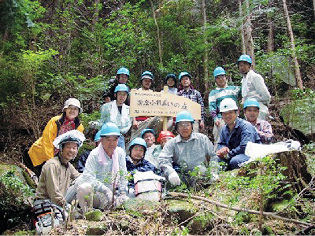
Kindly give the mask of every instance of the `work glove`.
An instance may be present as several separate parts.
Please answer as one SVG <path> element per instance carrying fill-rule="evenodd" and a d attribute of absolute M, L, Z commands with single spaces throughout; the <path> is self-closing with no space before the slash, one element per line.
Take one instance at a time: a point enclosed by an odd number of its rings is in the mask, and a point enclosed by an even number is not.
<path fill-rule="evenodd" d="M 123 194 L 119 195 L 119 196 L 115 198 L 114 206 L 117 207 L 118 207 L 124 203 L 125 201 L 129 199 L 129 198 L 126 194 Z"/>
<path fill-rule="evenodd" d="M 180 181 L 181 182 L 179 177 L 176 171 L 175 171 L 169 175 L 168 178 L 169 182 L 173 185 L 180 185 Z"/>
<path fill-rule="evenodd" d="M 109 188 L 102 184 L 98 189 L 98 191 L 104 194 L 108 201 L 109 202 L 113 201 L 112 200 L 113 194 L 111 190 Z"/>

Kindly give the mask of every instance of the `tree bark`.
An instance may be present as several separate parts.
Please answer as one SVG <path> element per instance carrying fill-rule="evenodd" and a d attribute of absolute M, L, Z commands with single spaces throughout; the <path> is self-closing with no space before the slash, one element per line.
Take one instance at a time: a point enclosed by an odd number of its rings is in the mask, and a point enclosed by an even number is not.
<path fill-rule="evenodd" d="M 251 17 L 249 0 L 246 0 L 245 2 L 246 4 L 247 14 L 245 26 L 245 37 L 246 53 L 250 55 L 252 59 L 252 65 L 253 69 L 255 68 L 255 64 L 254 47 L 254 42 L 252 36 L 252 30 Z"/>
<path fill-rule="evenodd" d="M 273 17 L 267 14 L 268 28 L 269 28 L 268 31 L 268 41 L 267 52 L 273 52 L 274 50 L 274 23 L 272 18 Z M 272 7 L 272 4 L 270 0 L 268 7 Z"/>
<path fill-rule="evenodd" d="M 293 32 L 289 15 L 287 5 L 286 0 L 282 0 L 283 4 L 284 12 L 287 22 L 287 27 L 290 38 L 292 55 L 292 58 L 294 62 L 294 68 L 297 85 L 298 85 L 299 89 L 303 90 L 303 84 L 301 76 L 300 67 L 297 59 L 295 45 Z"/>
<path fill-rule="evenodd" d="M 153 16 L 154 22 L 156 27 L 157 35 L 158 45 L 159 57 L 159 61 L 161 65 L 162 67 L 163 65 L 163 59 L 162 44 L 160 36 L 160 31 L 156 16 L 155 10 L 154 9 L 154 5 L 152 0 L 150 0 L 150 3 Z"/>
<path fill-rule="evenodd" d="M 209 78 L 208 61 L 209 60 L 208 55 L 207 47 L 208 43 L 206 33 L 207 20 L 206 13 L 206 5 L 205 0 L 202 0 L 201 9 L 202 7 L 203 22 L 203 26 L 202 31 L 203 29 L 204 48 L 205 48 L 204 51 L 204 77 L 205 87 L 205 91 L 208 92 L 209 85 L 208 82 Z"/>
<path fill-rule="evenodd" d="M 242 1 L 240 0 L 238 0 L 239 8 L 239 15 L 241 19 L 241 29 L 240 27 L 241 38 L 242 54 L 246 54 L 245 42 L 244 29 L 243 18 L 242 5 Z"/>

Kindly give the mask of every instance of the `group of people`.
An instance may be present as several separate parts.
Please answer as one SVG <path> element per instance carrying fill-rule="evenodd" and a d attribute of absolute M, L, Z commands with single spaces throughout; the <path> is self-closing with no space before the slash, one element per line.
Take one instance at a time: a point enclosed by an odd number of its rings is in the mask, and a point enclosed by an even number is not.
<path fill-rule="evenodd" d="M 123 67 L 118 70 L 114 84 L 105 95 L 107 102 L 100 108 L 101 118 L 96 122 L 99 129 L 94 138 L 95 148 L 79 158 L 77 170 L 70 162 L 77 156 L 78 150 L 84 141 L 83 128 L 78 116 L 82 109 L 80 102 L 76 98 L 71 98 L 66 101 L 61 115 L 52 118 L 45 127 L 42 137 L 33 144 L 25 158 L 26 162 L 40 178 L 36 193 L 35 205 L 41 204 L 46 201 L 66 209 L 71 201 L 76 198 L 83 212 L 90 206 L 101 209 L 120 205 L 127 199 L 134 196 L 134 184 L 132 176 L 138 171 L 142 172 L 151 171 L 158 175 L 162 175 L 173 185 L 180 185 L 183 180 L 182 176 L 189 171 L 197 169 L 201 174 L 210 168 L 214 179 L 218 178 L 219 171 L 238 168 L 250 158 L 245 155 L 245 149 L 248 142 L 259 143 L 271 143 L 273 136 L 271 125 L 265 120 L 268 114 L 268 106 L 271 97 L 262 77 L 251 69 L 251 58 L 247 55 L 241 55 L 238 61 L 239 72 L 243 75 L 242 87 L 228 86 L 225 70 L 221 67 L 216 67 L 213 73 L 217 88 L 211 91 L 209 95 L 209 109 L 214 122 L 214 143 L 206 135 L 199 132 L 199 128 L 204 129 L 205 108 L 201 94 L 192 85 L 192 75 L 187 72 L 181 72 L 178 77 L 179 86 L 175 74 L 168 74 L 165 79 L 165 83 L 169 88 L 169 92 L 191 99 L 201 105 L 201 120 L 197 122 L 189 111 L 181 111 L 176 116 L 173 130 L 177 136 L 170 131 L 161 131 L 158 135 L 154 129 L 143 129 L 139 137 L 134 137 L 126 149 L 125 136 L 130 129 L 137 129 L 140 123 L 144 121 L 149 117 L 139 117 L 131 118 L 129 114 L 129 89 L 127 82 L 130 75 L 128 69 Z M 150 90 L 154 76 L 150 71 L 144 71 L 141 76 L 141 90 Z M 239 118 L 239 112 L 238 101 L 241 96 L 246 120 Z M 156 136 L 160 145 L 156 144 Z M 75 184 L 70 184 L 73 179 Z"/>

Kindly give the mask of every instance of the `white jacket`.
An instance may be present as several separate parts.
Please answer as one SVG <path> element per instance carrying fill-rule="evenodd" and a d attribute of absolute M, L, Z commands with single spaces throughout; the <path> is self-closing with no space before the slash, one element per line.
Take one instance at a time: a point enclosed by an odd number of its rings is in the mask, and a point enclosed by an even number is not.
<path fill-rule="evenodd" d="M 120 130 L 121 133 L 124 134 L 128 132 L 130 128 L 132 123 L 132 118 L 131 120 L 129 110 L 129 106 L 125 104 L 122 105 L 122 109 L 120 114 L 117 105 L 116 100 L 113 101 L 102 105 L 101 110 L 101 117 L 100 121 L 101 125 L 102 125 L 108 122 L 111 122 L 116 124 Z"/>
<path fill-rule="evenodd" d="M 243 101 L 244 101 L 249 98 L 254 98 L 258 101 L 266 105 L 270 104 L 271 96 L 266 85 L 265 86 L 264 80 L 261 75 L 258 74 L 252 70 L 251 70 L 245 75 L 247 76 L 243 76 L 242 83 L 242 93 Z"/>

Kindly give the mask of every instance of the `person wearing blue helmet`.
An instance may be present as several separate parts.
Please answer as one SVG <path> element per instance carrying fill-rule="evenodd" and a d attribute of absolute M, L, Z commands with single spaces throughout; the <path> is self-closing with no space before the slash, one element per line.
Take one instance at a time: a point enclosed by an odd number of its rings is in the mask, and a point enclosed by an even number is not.
<path fill-rule="evenodd" d="M 157 173 L 157 170 L 152 163 L 151 164 L 148 160 L 144 159 L 145 154 L 147 150 L 147 145 L 144 139 L 138 137 L 134 139 L 130 142 L 129 149 L 129 156 L 126 157 L 126 162 L 127 170 L 130 174 L 132 177 L 136 170 L 137 171 L 143 172 L 150 171 Z M 128 187 L 133 189 L 134 185 L 133 180 L 132 178 L 129 182 Z"/>
<path fill-rule="evenodd" d="M 126 154 L 124 150 L 118 146 L 118 141 L 120 134 L 120 129 L 113 123 L 108 122 L 101 127 L 100 134 L 101 138 L 100 143 L 96 148 L 92 150 L 88 158 L 82 176 L 76 181 L 77 189 L 77 195 L 80 207 L 85 212 L 90 204 L 94 207 L 102 210 L 113 206 L 117 206 L 123 203 L 127 199 L 127 184 L 128 182 L 126 178 L 127 173 L 125 157 L 126 159 Z M 89 201 L 93 199 L 93 203 Z"/>
<path fill-rule="evenodd" d="M 222 100 L 226 98 L 231 98 L 237 101 L 241 94 L 240 91 L 240 87 L 238 86 L 228 86 L 227 81 L 226 74 L 225 70 L 221 67 L 216 67 L 214 71 L 213 72 L 214 79 L 217 86 L 215 89 L 211 90 L 211 91 L 208 98 L 209 106 L 210 113 L 213 119 L 214 123 L 213 132 L 215 148 L 216 150 L 218 143 L 219 139 L 221 130 L 224 125 L 225 124 L 219 111 L 219 107 Z"/>
<path fill-rule="evenodd" d="M 168 74 L 167 74 L 166 78 L 165 76 L 165 80 L 164 82 L 166 86 L 167 84 L 168 88 L 168 92 L 172 94 L 177 94 L 177 82 L 176 75 L 172 73 Z"/>
<path fill-rule="evenodd" d="M 151 87 L 154 79 L 154 77 L 152 73 L 153 72 L 148 71 L 144 71 L 141 76 L 141 80 L 140 78 L 141 84 L 141 88 L 138 89 L 141 90 L 152 91 Z"/>
<path fill-rule="evenodd" d="M 176 116 L 176 123 L 175 127 L 178 134 L 176 137 L 168 141 L 163 148 L 159 156 L 159 166 L 164 175 L 168 178 L 169 182 L 173 185 L 180 185 L 181 181 L 179 174 L 194 170 L 197 167 L 202 174 L 206 171 L 206 164 L 210 162 L 213 171 L 213 175 L 216 175 L 218 170 L 218 159 L 214 151 L 213 144 L 206 135 L 199 133 L 193 132 L 193 123 L 195 122 L 190 112 L 186 111 L 181 111 Z"/>
<path fill-rule="evenodd" d="M 258 119 L 259 114 L 260 110 L 260 106 L 258 102 L 256 100 L 252 99 L 247 99 L 244 103 L 244 114 L 246 118 L 246 120 L 250 122 L 256 129 L 260 137 L 263 144 L 268 144 L 272 142 L 274 137 L 271 124 L 267 121 Z"/>
<path fill-rule="evenodd" d="M 265 121 L 269 113 L 268 110 L 268 106 L 271 100 L 271 96 L 266 85 L 262 76 L 251 69 L 252 60 L 249 55 L 241 55 L 238 60 L 238 66 L 239 70 L 243 77 L 242 80 L 242 90 L 241 88 L 242 94 L 242 104 L 246 100 L 250 98 L 256 99 L 259 102 L 260 106 L 259 118 Z"/>
<path fill-rule="evenodd" d="M 151 88 L 154 77 L 151 71 L 144 71 L 141 76 L 140 82 L 141 80 L 141 87 L 137 90 L 142 91 L 153 91 Z M 132 125 L 133 129 L 132 132 L 132 136 L 133 138 L 134 134 L 138 129 L 140 124 L 145 121 L 151 117 L 145 116 L 141 116 L 137 117 L 134 117 L 133 120 Z"/>
<path fill-rule="evenodd" d="M 125 67 L 122 67 L 118 69 L 113 81 L 112 82 L 112 78 L 109 82 L 109 86 L 105 92 L 104 91 L 104 95 L 107 93 L 111 100 L 112 101 L 116 99 L 114 90 L 118 84 L 125 84 L 128 88 L 128 90 L 130 90 L 128 85 L 127 85 L 130 74 L 129 69 Z M 128 105 L 129 105 L 129 101 L 127 98 L 126 103 Z"/>
<path fill-rule="evenodd" d="M 99 145 L 101 137 L 100 134 L 101 131 L 100 130 L 95 134 L 94 141 L 95 142 L 91 142 L 91 148 L 86 149 L 79 157 L 77 164 L 77 169 L 79 173 L 83 173 L 85 167 L 86 161 L 92 149 L 93 149 Z"/>
<path fill-rule="evenodd" d="M 145 158 L 146 160 L 151 162 L 152 164 L 152 154 L 156 146 L 155 141 L 156 143 L 156 138 L 155 136 L 156 134 L 154 130 L 149 128 L 146 128 L 141 131 L 140 137 L 144 139 L 146 143 L 147 147 L 146 154 L 145 153 Z"/>
<path fill-rule="evenodd" d="M 201 106 L 201 119 L 199 123 L 199 121 L 194 123 L 194 132 L 199 132 L 199 127 L 204 130 L 204 124 L 205 112 L 203 99 L 199 91 L 198 91 L 193 87 L 191 82 L 192 78 L 191 74 L 187 72 L 181 72 L 179 75 L 179 86 L 177 94 L 178 96 L 182 96 L 200 104 Z"/>
<path fill-rule="evenodd" d="M 103 104 L 100 110 L 101 115 L 100 124 L 101 125 L 102 125 L 108 122 L 110 122 L 114 123 L 119 127 L 121 134 L 119 140 L 118 146 L 124 149 L 125 149 L 125 141 L 124 136 L 129 130 L 131 128 L 132 120 L 129 114 L 129 106 L 125 104 L 125 102 L 128 96 L 129 92 L 129 91 L 128 87 L 124 84 L 118 84 L 114 90 L 115 94 L 115 100 L 109 103 Z"/>

